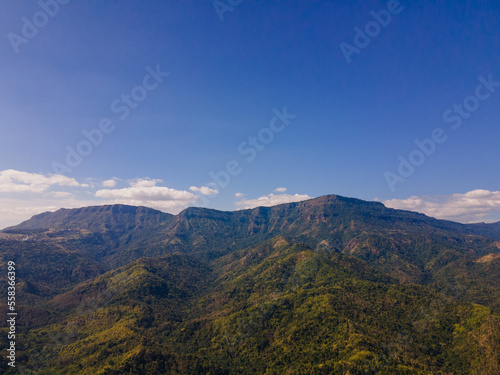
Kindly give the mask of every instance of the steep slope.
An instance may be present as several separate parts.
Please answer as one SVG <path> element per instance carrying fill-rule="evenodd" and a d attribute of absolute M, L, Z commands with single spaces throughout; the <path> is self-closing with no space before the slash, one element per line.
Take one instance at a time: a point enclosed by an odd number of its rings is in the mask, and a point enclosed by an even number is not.
<path fill-rule="evenodd" d="M 347 255 L 317 251 L 287 242 L 283 237 L 260 246 L 231 254 L 217 261 L 222 270 L 219 286 L 206 302 L 208 312 L 214 305 L 216 311 L 225 311 L 213 320 L 210 329 L 218 337 L 215 358 L 231 358 L 231 363 L 226 362 L 232 373 L 279 373 L 355 374 L 436 373 L 476 373 L 493 374 L 499 370 L 500 336 L 500 319 L 481 307 L 455 303 L 453 299 L 428 288 L 412 285 L 399 285 L 364 262 Z M 479 350 L 482 340 L 490 343 Z M 478 342 L 478 330 L 483 333 Z M 224 307 L 220 307 L 220 300 L 225 301 Z"/>
<path fill-rule="evenodd" d="M 30 331 L 21 342 L 19 358 L 26 373 L 35 370 L 40 374 L 290 374 L 497 374 L 499 369 L 500 319 L 485 307 L 458 302 L 427 287 L 415 285 L 401 285 L 363 261 L 349 255 L 312 249 L 302 244 L 296 244 L 280 236 L 257 246 L 239 250 L 211 262 L 209 267 L 189 256 L 176 254 L 157 259 L 143 259 L 100 276 L 52 299 L 45 307 L 53 313 L 49 324 Z"/>
<path fill-rule="evenodd" d="M 230 212 L 201 208 L 189 208 L 175 216 L 143 207 L 117 206 L 91 207 L 38 215 L 16 227 L 8 228 L 2 236 L 17 236 L 18 242 L 28 235 L 30 241 L 64 249 L 68 252 L 77 254 L 88 261 L 97 262 L 106 270 L 125 265 L 141 257 L 156 257 L 175 252 L 190 254 L 206 261 L 218 258 L 234 251 L 258 244 L 278 235 L 283 235 L 295 242 L 301 242 L 313 248 L 353 255 L 401 281 L 442 286 L 443 274 L 459 276 L 465 272 L 461 264 L 475 265 L 477 260 L 485 256 L 499 254 L 500 246 L 496 240 L 473 233 L 495 233 L 497 226 L 493 224 L 466 225 L 432 218 L 418 213 L 391 209 L 378 202 L 368 202 L 357 199 L 329 195 L 301 202 Z M 478 270 L 474 277 L 479 284 L 495 282 L 486 280 Z M 10 248 L 11 244 L 0 239 L 0 252 Z M 491 303 L 497 307 L 498 302 L 495 296 Z M 22 256 L 22 248 L 13 258 Z M 474 293 L 466 297 L 474 302 Z M 465 284 L 470 284 L 467 278 L 462 278 Z M 477 302 L 486 301 L 482 296 Z"/>
<path fill-rule="evenodd" d="M 16 265 L 16 276 L 18 280 L 18 288 L 26 302 L 39 297 L 49 297 L 67 290 L 76 284 L 97 276 L 108 270 L 105 265 L 88 257 L 82 256 L 79 252 L 71 250 L 57 242 L 0 240 L 0 267 L 5 270 L 8 261 L 14 261 Z M 1 275 L 2 280 L 6 275 Z"/>
<path fill-rule="evenodd" d="M 197 261 L 180 254 L 173 254 L 157 259 L 142 258 L 127 266 L 106 273 L 94 279 L 78 285 L 70 291 L 59 295 L 48 301 L 42 307 L 51 313 L 45 323 L 34 327 L 24 322 L 17 327 L 22 333 L 22 340 L 18 340 L 18 365 L 13 373 L 65 374 L 84 374 L 107 373 L 116 364 L 133 362 L 138 356 L 150 351 L 155 351 L 162 346 L 162 336 L 175 328 L 186 316 L 192 299 L 210 281 L 209 268 Z M 20 307 L 19 316 L 25 316 L 26 307 Z M 2 358 L 2 369 L 9 368 Z M 175 354 L 174 348 L 168 348 Z M 3 341 L 0 349 L 4 349 Z M 140 371 L 134 373 L 149 373 Z"/>
<path fill-rule="evenodd" d="M 471 227 L 462 224 L 431 218 L 425 215 L 412 212 L 390 209 L 377 202 L 369 202 L 336 196 L 325 196 L 302 202 L 231 212 L 223 212 L 199 208 L 189 208 L 181 213 L 164 229 L 165 243 L 176 250 L 212 259 L 231 252 L 269 239 L 277 235 L 283 235 L 296 242 L 302 242 L 313 248 L 353 255 L 406 282 L 429 283 L 437 282 L 433 276 L 450 262 L 460 259 L 472 262 L 488 254 L 500 253 L 500 247 L 493 239 L 473 234 Z"/>

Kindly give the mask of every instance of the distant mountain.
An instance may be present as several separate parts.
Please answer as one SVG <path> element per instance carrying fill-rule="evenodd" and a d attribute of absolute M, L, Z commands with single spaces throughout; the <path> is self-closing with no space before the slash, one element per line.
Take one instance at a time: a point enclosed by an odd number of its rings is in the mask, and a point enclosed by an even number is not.
<path fill-rule="evenodd" d="M 29 233 L 30 230 L 52 229 L 53 230 L 86 230 L 94 232 L 101 232 L 110 231 L 121 232 L 143 227 L 159 225 L 172 219 L 173 215 L 149 208 L 145 207 L 138 207 L 123 205 L 107 205 L 105 206 L 94 206 L 75 209 L 61 209 L 55 212 L 48 212 L 33 216 L 32 218 L 18 225 L 4 229 L 3 232 L 10 233 Z"/>
<path fill-rule="evenodd" d="M 470 233 L 484 236 L 496 239 L 496 240 L 500 240 L 500 221 L 495 223 L 482 223 L 470 224 L 466 225 L 467 230 L 471 232 Z"/>
<path fill-rule="evenodd" d="M 0 232 L 0 268 L 11 259 L 17 263 L 18 295 L 24 319 L 21 324 L 30 333 L 23 341 L 20 358 L 31 368 L 40 360 L 47 374 L 101 373 L 106 374 L 161 373 L 170 374 L 259 374 L 263 373 L 360 374 L 418 374 L 431 373 L 500 374 L 500 223 L 467 225 L 428 217 L 422 214 L 388 208 L 380 203 L 330 195 L 305 201 L 231 212 L 191 207 L 174 216 L 150 208 L 119 205 L 90 207 L 45 213 Z M 63 341 L 57 338 L 57 332 L 65 332 Z"/>
<path fill-rule="evenodd" d="M 17 226 L 6 229 L 3 233 L 20 233 L 19 236 L 30 235 L 45 243 L 55 243 L 84 257 L 100 262 L 110 268 L 126 264 L 144 256 L 152 257 L 175 252 L 195 255 L 208 260 L 217 258 L 233 251 L 255 245 L 279 235 L 321 250 L 351 254 L 396 277 L 401 281 L 425 283 L 432 283 L 436 272 L 450 262 L 466 259 L 470 262 L 492 253 L 500 253 L 500 245 L 494 236 L 498 225 L 466 225 L 432 218 L 422 214 L 387 208 L 382 203 L 330 195 L 301 202 L 230 212 L 226 212 L 203 208 L 189 208 L 174 216 L 143 207 L 118 206 L 107 206 L 58 211 L 39 215 Z M 486 232 L 493 236 L 485 237 Z"/>

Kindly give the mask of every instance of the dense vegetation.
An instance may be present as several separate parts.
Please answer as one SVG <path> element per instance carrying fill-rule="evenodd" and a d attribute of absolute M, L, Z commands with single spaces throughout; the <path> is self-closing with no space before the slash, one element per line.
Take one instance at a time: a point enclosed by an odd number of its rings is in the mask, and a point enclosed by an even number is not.
<path fill-rule="evenodd" d="M 500 374 L 500 248 L 496 224 L 465 225 L 433 219 L 421 214 L 384 208 L 383 204 L 333 196 L 303 202 L 229 213 L 192 207 L 174 217 L 151 209 L 122 206 L 93 207 L 39 215 L 19 226 L 6 229 L 0 236 L 0 266 L 13 259 L 18 265 L 18 304 L 17 369 L 9 370 L 4 356 L 0 366 L 7 373 L 68 374 L 487 374 Z M 5 340 L 1 341 L 0 349 L 5 353 Z M 6 317 L 4 304 L 0 313 Z"/>

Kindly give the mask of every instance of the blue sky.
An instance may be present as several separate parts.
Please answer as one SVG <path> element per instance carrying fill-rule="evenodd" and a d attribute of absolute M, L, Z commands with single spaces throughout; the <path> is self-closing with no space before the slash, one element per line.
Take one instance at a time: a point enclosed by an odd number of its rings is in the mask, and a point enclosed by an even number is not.
<path fill-rule="evenodd" d="M 15 224 L 39 212 L 67 207 L 114 203 L 145 205 L 175 213 L 190 205 L 229 210 L 294 201 L 327 194 L 336 194 L 383 202 L 392 207 L 408 209 L 462 222 L 500 220 L 499 164 L 500 136 L 500 5 L 494 1 L 425 2 L 421 1 L 228 1 L 93 1 L 43 0 L 39 2 L 4 2 L 0 16 L 0 227 Z"/>

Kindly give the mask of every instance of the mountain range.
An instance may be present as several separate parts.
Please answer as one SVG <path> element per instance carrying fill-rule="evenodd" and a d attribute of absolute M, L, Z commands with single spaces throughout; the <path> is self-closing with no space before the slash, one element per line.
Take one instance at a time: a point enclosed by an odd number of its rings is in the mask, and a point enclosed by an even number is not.
<path fill-rule="evenodd" d="M 463 224 L 435 219 L 418 213 L 387 208 L 381 203 L 330 195 L 301 202 L 229 212 L 191 207 L 174 216 L 151 208 L 115 205 L 65 209 L 39 215 L 0 232 L 0 266 L 5 270 L 9 261 L 14 261 L 17 268 L 16 300 L 18 304 L 17 369 L 10 369 L 4 356 L 0 365 L 7 373 L 70 374 L 493 374 L 500 374 L 500 223 Z M 0 313 L 6 316 L 6 301 L 1 301 Z M 0 282 L 7 286 L 6 271 Z M 1 337 L 6 337 L 8 328 L 2 328 Z M 6 342 L 1 343 L 0 349 L 5 352 Z"/>

